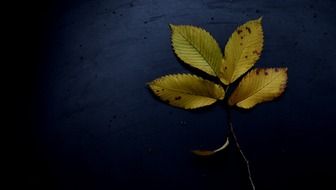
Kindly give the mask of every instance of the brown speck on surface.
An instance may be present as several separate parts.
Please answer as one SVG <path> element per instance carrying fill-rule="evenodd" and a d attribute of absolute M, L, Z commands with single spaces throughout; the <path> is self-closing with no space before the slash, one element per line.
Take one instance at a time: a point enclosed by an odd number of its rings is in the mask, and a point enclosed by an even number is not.
<path fill-rule="evenodd" d="M 241 36 L 241 40 L 242 39 L 245 37 Z"/>
<path fill-rule="evenodd" d="M 226 67 L 225 65 L 224 70 L 227 70 L 227 66 Z"/>
<path fill-rule="evenodd" d="M 268 72 L 266 71 L 263 73 L 266 75 L 268 75 Z"/>
<path fill-rule="evenodd" d="M 256 74 L 259 75 L 259 69 L 256 69 Z"/>
<path fill-rule="evenodd" d="M 261 53 L 256 50 L 254 50 L 253 53 L 257 55 L 261 55 L 259 54 Z"/>
<path fill-rule="evenodd" d="M 315 12 L 313 15 L 313 18 L 317 18 L 317 14 Z"/>
<path fill-rule="evenodd" d="M 243 31 L 239 29 L 240 30 L 237 30 L 238 35 Z"/>
<path fill-rule="evenodd" d="M 243 44 L 244 43 L 240 43 L 241 47 Z"/>
<path fill-rule="evenodd" d="M 275 72 L 278 72 L 279 71 L 278 68 L 275 68 Z"/>
<path fill-rule="evenodd" d="M 185 121 L 180 121 L 180 125 L 183 126 L 187 124 L 187 122 Z"/>
<path fill-rule="evenodd" d="M 251 35 L 251 29 L 248 27 L 246 27 L 246 29 Z"/>
<path fill-rule="evenodd" d="M 245 57 L 246 58 L 248 58 L 247 54 Z"/>
<path fill-rule="evenodd" d="M 181 96 L 177 96 L 176 98 L 175 96 L 175 100 L 180 100 L 181 98 Z"/>

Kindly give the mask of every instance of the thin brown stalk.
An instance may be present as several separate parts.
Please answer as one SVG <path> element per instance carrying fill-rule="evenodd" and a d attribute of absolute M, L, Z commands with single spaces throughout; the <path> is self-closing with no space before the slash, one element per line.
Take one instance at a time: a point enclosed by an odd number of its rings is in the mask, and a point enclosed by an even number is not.
<path fill-rule="evenodd" d="M 230 112 L 228 107 L 227 111 L 228 113 L 228 121 L 229 129 L 234 139 L 235 143 L 236 146 L 245 162 L 247 170 L 250 183 L 253 190 L 255 190 L 255 187 L 251 172 L 250 166 L 249 162 L 247 158 L 243 152 L 241 148 L 236 135 L 232 124 Z"/>

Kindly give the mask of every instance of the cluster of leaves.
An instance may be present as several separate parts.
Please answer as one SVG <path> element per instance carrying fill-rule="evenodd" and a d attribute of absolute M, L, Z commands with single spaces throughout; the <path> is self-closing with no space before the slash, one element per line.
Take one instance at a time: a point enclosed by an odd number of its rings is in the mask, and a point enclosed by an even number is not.
<path fill-rule="evenodd" d="M 261 68 L 251 69 L 260 57 L 264 43 L 262 24 L 261 26 L 262 18 L 249 21 L 237 28 L 232 34 L 226 45 L 223 53 L 214 38 L 206 31 L 200 28 L 188 25 L 170 25 L 172 33 L 172 44 L 174 51 L 179 58 L 187 64 L 219 79 L 220 84 L 207 80 L 195 75 L 189 74 L 177 74 L 167 75 L 157 79 L 149 83 L 150 89 L 163 101 L 173 106 L 185 109 L 194 109 L 210 105 L 219 100 L 223 100 L 225 96 L 225 92 L 224 88 L 229 86 L 247 72 L 248 72 L 241 80 L 236 88 L 228 99 L 228 105 L 248 109 L 259 103 L 271 100 L 279 96 L 283 93 L 287 83 L 287 68 Z M 215 151 L 206 152 L 202 151 L 198 152 L 194 152 L 203 155 L 213 154 Z"/>

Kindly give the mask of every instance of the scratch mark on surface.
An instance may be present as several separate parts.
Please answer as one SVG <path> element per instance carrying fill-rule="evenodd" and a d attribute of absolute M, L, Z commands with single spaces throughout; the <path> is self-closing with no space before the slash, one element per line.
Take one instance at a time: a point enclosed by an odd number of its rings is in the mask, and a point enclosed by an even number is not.
<path fill-rule="evenodd" d="M 165 17 L 167 15 L 163 14 L 161 15 L 153 16 L 149 18 L 149 19 L 144 22 L 146 23 L 153 22 L 160 19 Z"/>
<path fill-rule="evenodd" d="M 234 22 L 220 21 L 216 21 L 212 22 L 208 22 L 207 24 L 211 24 L 216 25 L 220 24 L 231 25 L 237 25 L 238 23 L 239 22 Z"/>
<path fill-rule="evenodd" d="M 208 8 L 211 9 L 218 9 L 227 8 L 229 3 L 230 4 L 234 1 L 232 0 L 218 0 L 216 1 L 207 2 L 205 3 Z"/>

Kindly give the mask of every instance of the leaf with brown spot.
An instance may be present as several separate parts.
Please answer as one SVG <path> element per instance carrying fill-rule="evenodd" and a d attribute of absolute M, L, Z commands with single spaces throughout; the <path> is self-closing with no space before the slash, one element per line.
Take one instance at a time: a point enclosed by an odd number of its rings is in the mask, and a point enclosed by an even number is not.
<path fill-rule="evenodd" d="M 261 22 L 262 18 L 257 19 L 249 21 L 241 26 L 238 27 L 235 32 L 233 32 L 225 48 L 224 53 L 223 62 L 220 70 L 217 75 L 223 83 L 227 85 L 235 81 L 252 67 L 260 57 L 263 46 L 263 32 Z M 227 67 L 227 69 L 223 68 Z"/>
<path fill-rule="evenodd" d="M 272 100 L 279 96 L 283 93 L 287 83 L 287 68 L 266 68 L 264 69 L 254 69 L 249 72 L 241 81 L 238 86 L 232 94 L 229 99 L 229 105 L 236 105 L 239 107 L 247 109 L 251 108 L 257 104 L 263 102 Z"/>
<path fill-rule="evenodd" d="M 209 156 L 213 155 L 218 152 L 224 150 L 229 144 L 229 138 L 227 138 L 225 143 L 219 148 L 214 150 L 193 150 L 192 152 L 197 155 L 202 156 Z"/>
<path fill-rule="evenodd" d="M 224 90 L 221 86 L 210 81 L 206 80 L 194 75 L 188 74 L 176 74 L 164 76 L 153 81 L 149 83 L 150 89 L 162 100 L 173 106 L 186 109 L 193 109 L 210 105 L 214 103 L 218 100 L 222 100 L 225 94 Z"/>

